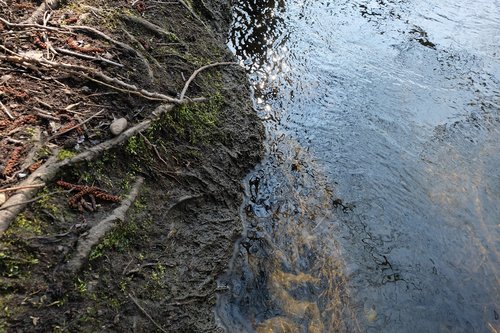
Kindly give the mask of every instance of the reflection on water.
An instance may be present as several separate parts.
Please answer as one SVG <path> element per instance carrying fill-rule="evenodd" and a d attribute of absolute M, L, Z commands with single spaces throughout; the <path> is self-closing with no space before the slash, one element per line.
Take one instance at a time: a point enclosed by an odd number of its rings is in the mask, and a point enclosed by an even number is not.
<path fill-rule="evenodd" d="M 402 1 L 239 1 L 235 6 L 230 44 L 248 72 L 255 95 L 255 104 L 267 128 L 267 157 L 245 180 L 246 200 L 241 212 L 245 231 L 236 248 L 231 269 L 219 282 L 229 287 L 229 291 L 220 295 L 217 310 L 221 325 L 229 332 L 500 332 L 499 220 L 500 215 L 500 16 L 498 1 L 481 0 L 471 5 L 464 0 L 432 2 Z"/>

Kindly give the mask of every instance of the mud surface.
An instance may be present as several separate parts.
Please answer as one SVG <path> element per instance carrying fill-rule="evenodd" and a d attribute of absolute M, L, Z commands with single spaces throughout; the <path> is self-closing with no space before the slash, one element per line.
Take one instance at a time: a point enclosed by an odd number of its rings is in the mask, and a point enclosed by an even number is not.
<path fill-rule="evenodd" d="M 67 199 L 72 196 L 54 183 L 41 190 L 38 200 L 30 204 L 0 239 L 0 332 L 217 332 L 213 311 L 218 290 L 215 279 L 227 266 L 235 241 L 242 231 L 238 210 L 242 201 L 240 181 L 261 156 L 262 127 L 251 105 L 244 72 L 232 66 L 211 69 L 199 74 L 188 91 L 188 97 L 207 96 L 207 102 L 180 106 L 154 123 L 152 127 L 95 160 L 61 172 L 57 178 L 71 183 L 96 186 L 114 195 L 126 196 L 136 176 L 146 177 L 145 185 L 125 220 L 92 249 L 87 264 L 78 273 L 67 273 L 66 263 L 71 258 L 78 240 L 96 223 L 117 207 L 118 203 L 98 202 L 96 211 L 80 211 L 68 208 Z M 152 65 L 154 77 L 151 81 L 137 58 L 114 49 L 108 43 L 80 34 L 84 44 L 99 43 L 99 47 L 108 48 L 113 60 L 125 64 L 122 70 L 99 65 L 108 74 L 147 89 L 175 96 L 193 71 L 206 64 L 233 60 L 223 43 L 229 22 L 229 8 L 218 1 L 188 3 L 189 8 L 180 4 L 140 1 L 132 5 L 127 1 L 76 1 L 59 7 L 52 12 L 53 23 L 77 16 L 84 24 L 98 29 L 118 40 L 134 46 Z M 83 146 L 90 146 L 109 137 L 106 129 L 113 118 L 126 117 L 132 125 L 149 116 L 159 103 L 117 92 L 82 78 L 49 73 L 50 81 L 24 67 L 2 63 L 2 72 L 12 75 L 12 88 L 30 87 L 37 92 L 18 101 L 9 100 L 12 96 L 1 94 L 3 103 L 17 110 L 16 115 L 28 114 L 33 107 L 43 108 L 45 102 L 58 111 L 78 102 L 82 105 L 73 111 L 88 112 L 104 109 L 102 116 L 93 120 L 85 129 Z M 14 1 L 16 7 L 1 7 L 1 17 L 11 22 L 22 22 L 40 5 L 40 1 Z M 141 17 L 173 34 L 172 41 L 127 20 L 123 15 Z M 65 147 L 69 154 L 77 152 L 76 141 L 65 142 L 54 143 Z M 39 120 L 34 124 L 41 132 L 50 130 L 50 123 Z M 4 142 L 2 153 L 10 153 L 16 141 Z M 35 48 L 31 34 L 23 45 Z M 63 40 L 55 35 L 54 42 L 64 48 Z M 3 187 L 12 186 L 5 176 Z M 12 139 L 19 141 L 25 140 L 20 136 Z M 63 84 L 67 92 L 57 87 Z M 133 38 L 142 45 L 133 44 Z M 30 127 L 22 130 L 29 134 Z M 3 38 L 8 29 L 4 26 Z"/>

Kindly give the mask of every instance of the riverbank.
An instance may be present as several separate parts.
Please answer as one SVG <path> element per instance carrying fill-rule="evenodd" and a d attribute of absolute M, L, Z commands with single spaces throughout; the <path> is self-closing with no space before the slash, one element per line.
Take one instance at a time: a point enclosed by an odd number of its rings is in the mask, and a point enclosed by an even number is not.
<path fill-rule="evenodd" d="M 186 86 L 192 73 L 210 64 L 235 61 L 224 44 L 231 8 L 217 1 L 171 4 L 140 1 L 83 1 L 42 9 L 33 22 L 26 23 L 38 9 L 37 2 L 17 2 L 8 8 L 1 6 L 2 28 L 3 55 L 11 57 L 2 59 L 2 102 L 15 120 L 3 114 L 1 153 L 6 156 L 20 155 L 10 168 L 2 161 L 2 190 L 19 186 L 32 163 L 61 165 L 52 179 L 40 177 L 45 183 L 0 238 L 0 331 L 53 332 L 92 332 L 96 331 L 135 332 L 173 331 L 192 332 L 217 331 L 213 311 L 218 290 L 215 278 L 226 268 L 235 241 L 241 231 L 238 209 L 242 201 L 240 180 L 260 159 L 263 130 L 251 104 L 244 71 L 235 66 L 222 65 L 204 69 Z M 68 265 L 76 256 L 76 250 L 89 235 L 123 204 L 141 177 L 144 182 L 122 221 L 114 218 L 114 228 L 97 242 L 78 265 Z M 90 158 L 77 163 L 64 163 L 101 144 L 123 137 L 124 132 L 113 138 L 108 129 L 113 120 L 126 117 L 129 130 L 146 123 L 144 129 Z M 140 94 L 113 81 L 105 82 L 93 72 L 86 73 L 33 61 L 10 61 L 19 55 L 89 68 L 138 88 Z M 206 97 L 205 101 L 189 103 L 184 97 Z M 101 196 L 83 191 L 83 186 L 92 186 Z M 161 93 L 164 99 L 150 98 L 145 92 Z M 165 96 L 176 99 L 165 108 Z M 15 94 L 22 87 L 27 95 Z M 12 198 L 17 192 L 4 191 Z M 14 126 L 16 119 L 26 119 Z"/>

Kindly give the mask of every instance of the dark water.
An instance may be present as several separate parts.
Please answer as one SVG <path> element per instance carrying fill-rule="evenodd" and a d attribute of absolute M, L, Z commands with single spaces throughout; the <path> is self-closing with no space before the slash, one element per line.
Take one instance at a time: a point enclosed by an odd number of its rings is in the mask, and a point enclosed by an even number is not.
<path fill-rule="evenodd" d="M 248 71 L 255 95 L 255 105 L 267 127 L 266 158 L 245 180 L 246 202 L 241 211 L 246 231 L 236 247 L 231 269 L 219 282 L 230 289 L 218 298 L 217 313 L 221 326 L 231 332 L 500 332 L 500 0 L 387 1 L 347 1 L 251 0 L 236 2 L 230 44 Z"/>

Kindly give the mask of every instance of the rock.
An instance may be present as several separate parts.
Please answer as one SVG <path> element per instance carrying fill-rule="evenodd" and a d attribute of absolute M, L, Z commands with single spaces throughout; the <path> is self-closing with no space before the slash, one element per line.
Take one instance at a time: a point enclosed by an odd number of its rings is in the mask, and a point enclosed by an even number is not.
<path fill-rule="evenodd" d="M 2 205 L 7 199 L 7 195 L 4 193 L 0 193 L 0 205 Z"/>
<path fill-rule="evenodd" d="M 127 120 L 124 118 L 120 118 L 113 121 L 110 126 L 110 130 L 113 135 L 118 135 L 124 131 L 127 127 Z"/>

